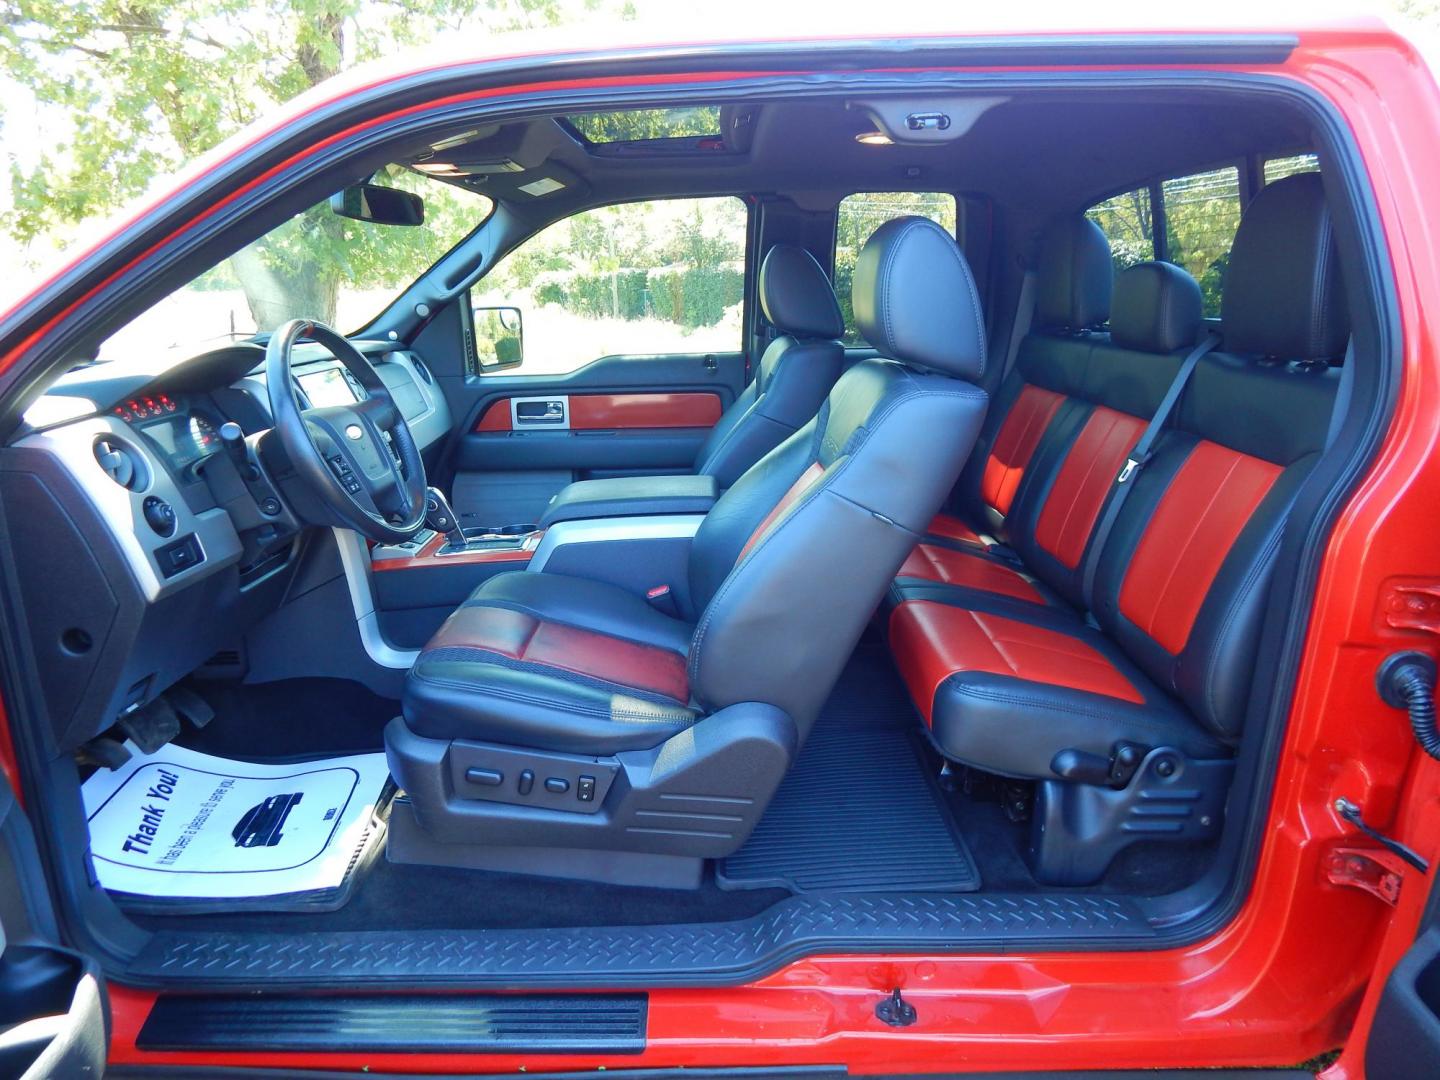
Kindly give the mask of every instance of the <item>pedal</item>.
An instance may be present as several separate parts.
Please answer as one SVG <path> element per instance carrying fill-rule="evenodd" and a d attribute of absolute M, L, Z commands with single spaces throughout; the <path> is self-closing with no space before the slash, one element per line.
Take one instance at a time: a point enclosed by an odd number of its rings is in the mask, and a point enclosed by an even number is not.
<path fill-rule="evenodd" d="M 83 765 L 91 765 L 113 771 L 126 763 L 132 756 L 127 748 L 117 739 L 100 736 L 90 740 L 75 751 L 76 761 Z"/>
<path fill-rule="evenodd" d="M 121 717 L 117 725 L 144 754 L 153 754 L 175 738 L 181 731 L 180 715 L 162 695 L 150 703 Z"/>
<path fill-rule="evenodd" d="M 215 712 L 199 694 L 183 686 L 176 686 L 167 691 L 165 696 L 181 718 L 188 721 L 196 729 L 204 728 L 215 718 Z"/>

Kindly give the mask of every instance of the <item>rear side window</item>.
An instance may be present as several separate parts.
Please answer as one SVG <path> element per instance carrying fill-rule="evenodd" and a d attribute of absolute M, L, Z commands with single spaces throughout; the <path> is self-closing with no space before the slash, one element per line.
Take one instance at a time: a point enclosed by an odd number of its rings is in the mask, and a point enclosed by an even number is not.
<path fill-rule="evenodd" d="M 1226 268 L 1243 209 L 1241 175 L 1238 166 L 1231 166 L 1171 178 L 1107 198 L 1088 209 L 1087 216 L 1098 224 L 1109 240 L 1116 272 L 1148 259 L 1166 260 L 1185 268 L 1201 285 L 1205 317 L 1219 317 Z M 1266 160 L 1263 173 L 1267 183 L 1286 175 L 1319 169 L 1313 153 Z M 1163 231 L 1157 231 L 1157 222 L 1163 222 Z"/>
<path fill-rule="evenodd" d="M 1165 258 L 1184 268 L 1199 282 L 1204 300 L 1204 314 L 1208 317 L 1219 316 L 1225 269 L 1241 215 L 1240 181 L 1238 168 L 1230 167 L 1163 181 L 1162 188 L 1166 241 Z"/>
<path fill-rule="evenodd" d="M 863 346 L 867 344 L 856 329 L 851 294 L 854 268 L 863 244 L 879 226 L 894 218 L 909 215 L 923 216 L 937 222 L 953 236 L 956 232 L 956 200 L 952 194 L 931 192 L 852 193 L 839 204 L 834 263 L 834 284 L 845 324 L 844 343 L 849 346 Z"/>
<path fill-rule="evenodd" d="M 1299 173 L 1319 171 L 1318 155 L 1311 153 L 1297 155 L 1266 159 L 1263 168 L 1263 182 L 1267 185 L 1285 177 Z"/>

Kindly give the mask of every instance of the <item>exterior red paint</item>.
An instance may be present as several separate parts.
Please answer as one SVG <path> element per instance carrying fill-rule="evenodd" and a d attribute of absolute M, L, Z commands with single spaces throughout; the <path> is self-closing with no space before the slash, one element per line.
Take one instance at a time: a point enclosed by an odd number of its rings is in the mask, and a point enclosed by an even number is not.
<path fill-rule="evenodd" d="M 651 995 L 650 1045 L 642 1055 L 600 1062 L 572 1057 L 495 1055 L 145 1054 L 135 1049 L 135 1036 L 153 1000 L 151 993 L 112 985 L 115 1063 L 190 1063 L 436 1072 L 541 1072 L 555 1069 L 837 1063 L 864 1073 L 1287 1064 L 1343 1044 L 1347 1047 L 1325 1080 L 1363 1077 L 1363 1040 L 1381 987 L 1371 970 L 1384 972 L 1412 941 L 1429 882 L 1407 870 L 1395 909 L 1362 892 L 1324 883 L 1324 856 L 1336 844 L 1364 843 L 1329 808 L 1342 793 L 1362 805 L 1368 820 L 1433 859 L 1440 851 L 1440 766 L 1417 752 L 1402 716 L 1380 704 L 1372 686 L 1376 663 L 1395 647 L 1435 648 L 1426 634 L 1389 629 L 1376 602 L 1393 577 L 1440 581 L 1432 510 L 1440 489 L 1439 250 L 1432 178 L 1440 174 L 1440 95 L 1423 61 L 1410 47 L 1368 22 L 1302 32 L 1299 46 L 1284 64 L 1262 70 L 1317 89 L 1338 109 L 1360 149 L 1386 239 L 1402 333 L 1403 386 L 1381 454 L 1328 543 L 1259 860 L 1248 899 L 1235 919 L 1206 941 L 1179 949 L 1123 954 L 1010 953 L 984 956 L 836 956 L 803 960 L 749 986 L 708 990 L 660 989 Z M 892 986 L 902 986 L 920 1014 L 917 1025 L 895 1032 L 874 1020 L 874 1002 Z M 2 359 L 7 367 L 74 310 L 73 306 Z"/>

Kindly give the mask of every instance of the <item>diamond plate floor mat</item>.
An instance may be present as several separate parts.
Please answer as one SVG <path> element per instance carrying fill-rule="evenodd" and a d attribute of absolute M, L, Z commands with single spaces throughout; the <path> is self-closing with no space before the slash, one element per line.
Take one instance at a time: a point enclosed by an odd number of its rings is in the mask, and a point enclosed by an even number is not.
<path fill-rule="evenodd" d="M 418 980 L 487 988 L 540 985 L 573 987 L 741 983 L 761 976 L 793 960 L 821 951 L 968 951 L 1083 943 L 1086 948 L 1129 948 L 1154 942 L 1155 931 L 1132 900 L 1114 896 L 980 895 L 812 895 L 787 898 L 753 918 L 723 923 L 696 923 L 665 926 L 465 931 L 386 931 L 296 934 L 162 931 L 153 935 L 126 973 L 141 982 L 184 980 L 187 988 L 240 987 L 273 989 L 279 983 L 342 987 L 353 980 L 408 982 Z"/>
<path fill-rule="evenodd" d="M 974 862 L 912 738 L 895 728 L 836 722 L 822 716 L 751 837 L 740 850 L 717 864 L 716 881 L 724 889 L 785 887 L 797 892 L 965 892 L 977 890 L 981 883 Z"/>

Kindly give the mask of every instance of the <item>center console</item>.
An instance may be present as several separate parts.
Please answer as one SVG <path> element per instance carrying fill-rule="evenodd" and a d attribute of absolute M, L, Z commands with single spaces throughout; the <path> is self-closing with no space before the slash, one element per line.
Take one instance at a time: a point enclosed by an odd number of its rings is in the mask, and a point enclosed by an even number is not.
<path fill-rule="evenodd" d="M 687 609 L 687 566 L 692 538 L 718 495 L 713 477 L 657 475 L 574 482 L 555 496 L 538 522 L 459 530 L 444 496 L 434 491 L 427 519 L 431 526 L 405 543 L 372 547 L 368 558 L 376 621 L 384 639 L 397 650 L 419 649 L 447 617 L 488 577 L 515 570 L 542 571 L 604 581 L 651 598 L 659 609 L 678 615 Z"/>

